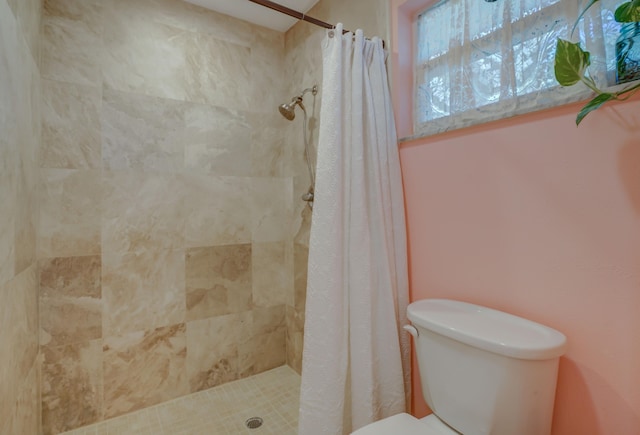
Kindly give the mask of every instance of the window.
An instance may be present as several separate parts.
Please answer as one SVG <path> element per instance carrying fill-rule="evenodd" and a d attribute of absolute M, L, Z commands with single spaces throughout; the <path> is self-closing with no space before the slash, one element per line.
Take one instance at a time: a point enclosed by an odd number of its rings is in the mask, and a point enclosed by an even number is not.
<path fill-rule="evenodd" d="M 582 3 L 576 0 L 501 0 L 490 2 L 479 0 L 444 0 L 433 5 L 417 16 L 416 25 L 414 112 L 414 130 L 417 135 L 428 135 L 589 98 L 589 90 L 583 86 L 561 88 L 555 80 L 553 68 L 556 42 L 559 37 L 569 39 L 570 30 L 586 1 Z M 620 27 L 613 19 L 613 12 L 620 0 L 603 0 L 601 8 L 593 7 L 574 32 L 574 39 L 579 38 L 591 53 L 596 82 L 612 85 L 615 78 L 615 42 Z"/>

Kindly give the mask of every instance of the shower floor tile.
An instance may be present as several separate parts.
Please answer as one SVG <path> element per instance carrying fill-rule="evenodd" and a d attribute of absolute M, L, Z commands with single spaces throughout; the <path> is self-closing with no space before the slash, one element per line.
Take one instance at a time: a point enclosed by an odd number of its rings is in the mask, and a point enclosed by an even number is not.
<path fill-rule="evenodd" d="M 186 396 L 132 413 L 64 433 L 66 435 L 243 435 L 297 435 L 300 376 L 287 365 L 257 375 Z M 249 430 L 244 423 L 251 417 L 259 417 L 263 419 L 262 427 Z"/>

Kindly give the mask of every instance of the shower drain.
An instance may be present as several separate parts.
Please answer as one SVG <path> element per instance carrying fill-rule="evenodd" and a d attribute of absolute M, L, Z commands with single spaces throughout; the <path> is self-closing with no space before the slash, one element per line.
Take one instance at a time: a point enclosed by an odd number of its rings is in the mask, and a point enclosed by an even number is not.
<path fill-rule="evenodd" d="M 248 429 L 256 429 L 262 426 L 263 422 L 263 419 L 259 417 L 253 417 L 248 419 L 247 419 L 245 423 Z"/>

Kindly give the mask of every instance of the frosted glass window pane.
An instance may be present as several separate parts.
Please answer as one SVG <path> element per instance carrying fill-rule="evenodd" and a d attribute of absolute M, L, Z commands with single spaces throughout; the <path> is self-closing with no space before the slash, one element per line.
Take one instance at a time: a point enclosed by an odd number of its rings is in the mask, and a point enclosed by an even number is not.
<path fill-rule="evenodd" d="M 486 7 L 487 2 L 481 1 L 477 1 L 471 3 L 467 12 L 469 29 L 469 40 L 475 40 L 488 35 L 502 28 L 503 18 L 498 8 Z"/>
<path fill-rule="evenodd" d="M 517 19 L 531 15 L 544 9 L 559 2 L 561 0 L 527 0 L 523 1 L 516 1 L 510 2 L 511 8 L 512 22 Z"/>
<path fill-rule="evenodd" d="M 516 94 L 520 95 L 552 88 L 557 86 L 553 69 L 546 66 L 553 65 L 555 54 L 555 48 L 557 39 L 561 34 L 566 32 L 568 26 L 559 26 L 556 28 L 552 28 L 549 32 L 538 35 L 514 45 L 514 63 L 516 78 Z"/>
<path fill-rule="evenodd" d="M 423 14 L 418 20 L 418 32 L 421 42 L 418 47 L 418 60 L 420 63 L 434 58 L 447 52 L 452 43 L 452 39 L 457 36 L 457 31 L 456 27 L 452 21 L 453 12 L 449 2 L 445 2 L 428 10 L 428 14 Z"/>
<path fill-rule="evenodd" d="M 569 33 L 580 11 L 579 2 L 571 0 L 507 0 L 492 2 L 477 0 L 442 0 L 418 16 L 416 25 L 417 37 L 415 72 L 415 132 L 421 135 L 430 134 L 524 113 L 588 98 L 591 92 L 583 85 L 563 89 L 555 82 L 553 67 L 557 38 L 571 39 Z M 620 27 L 613 19 L 612 13 L 619 0 L 601 0 L 582 20 L 574 35 L 591 54 L 592 64 L 596 66 L 593 76 L 597 83 L 611 79 L 611 70 L 615 69 L 615 41 Z"/>
<path fill-rule="evenodd" d="M 489 104 L 498 102 L 500 96 L 501 80 L 501 68 L 502 60 L 500 56 L 496 54 L 492 54 L 480 60 L 470 63 L 470 69 L 471 73 L 467 77 L 468 80 L 467 85 L 471 87 L 473 91 L 474 103 L 474 107 L 480 107 Z"/>
<path fill-rule="evenodd" d="M 418 90 L 416 97 L 418 101 L 417 109 L 421 122 L 425 122 L 431 120 L 444 117 L 450 115 L 450 82 L 448 74 L 443 68 L 439 71 L 433 71 L 424 79 L 423 84 Z"/>

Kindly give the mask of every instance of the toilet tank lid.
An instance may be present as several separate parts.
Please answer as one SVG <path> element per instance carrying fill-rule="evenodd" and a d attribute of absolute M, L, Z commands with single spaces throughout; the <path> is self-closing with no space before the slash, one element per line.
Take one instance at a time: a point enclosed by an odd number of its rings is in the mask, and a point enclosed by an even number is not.
<path fill-rule="evenodd" d="M 407 309 L 408 318 L 416 326 L 427 329 L 465 344 L 506 356 L 520 359 L 537 360 L 553 359 L 560 356 L 565 352 L 566 344 L 566 338 L 562 333 L 541 324 L 496 310 L 464 302 L 444 299 L 426 299 L 411 303 Z"/>

